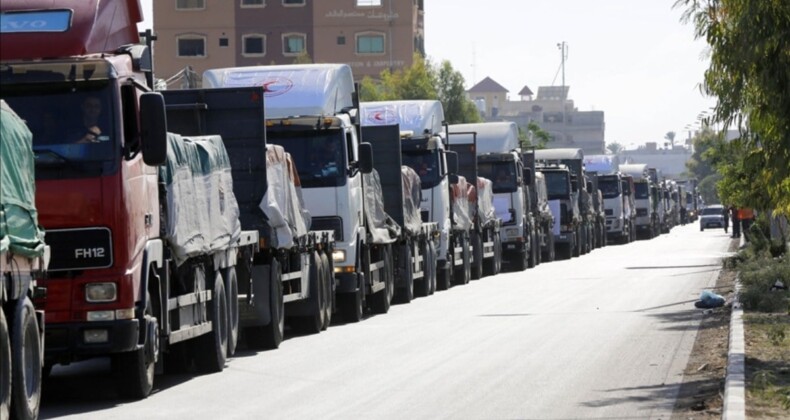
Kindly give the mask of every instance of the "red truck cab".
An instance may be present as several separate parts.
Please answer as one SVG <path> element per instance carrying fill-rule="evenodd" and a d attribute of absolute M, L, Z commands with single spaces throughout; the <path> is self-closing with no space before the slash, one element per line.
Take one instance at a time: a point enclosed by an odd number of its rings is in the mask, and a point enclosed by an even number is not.
<path fill-rule="evenodd" d="M 37 200 L 40 224 L 46 228 L 46 238 L 52 249 L 49 277 L 42 282 L 49 294 L 42 303 L 46 312 L 46 364 L 65 363 L 94 355 L 127 352 L 138 348 L 144 342 L 141 304 L 145 299 L 148 259 L 161 255 L 157 168 L 144 164 L 141 138 L 140 97 L 148 90 L 145 71 L 150 71 L 150 57 L 144 46 L 132 45 L 139 41 L 136 25 L 142 18 L 139 2 L 89 0 L 65 3 L 67 7 L 57 8 L 51 0 L 3 0 L 2 5 L 2 47 L 0 51 L 0 95 L 25 119 L 33 134 L 33 148 L 36 156 Z M 160 252 L 147 252 L 158 246 Z"/>

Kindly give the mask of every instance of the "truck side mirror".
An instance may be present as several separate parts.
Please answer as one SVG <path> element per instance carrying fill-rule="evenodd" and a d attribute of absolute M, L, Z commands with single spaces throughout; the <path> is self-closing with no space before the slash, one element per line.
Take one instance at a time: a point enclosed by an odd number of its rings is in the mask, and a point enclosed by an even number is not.
<path fill-rule="evenodd" d="M 163 96 L 159 93 L 155 92 L 146 92 L 141 95 L 140 100 L 140 122 L 141 130 L 140 134 L 141 144 L 141 149 L 144 163 L 150 166 L 161 166 L 166 162 L 167 154 L 167 123 L 165 115 L 165 104 Z"/>
<path fill-rule="evenodd" d="M 359 144 L 358 149 L 358 158 L 359 170 L 364 174 L 370 174 L 373 170 L 373 155 L 372 144 L 363 142 Z"/>
<path fill-rule="evenodd" d="M 532 185 L 533 183 L 533 174 L 531 169 L 529 168 L 525 168 L 523 172 L 523 180 L 525 185 Z"/>
<path fill-rule="evenodd" d="M 447 169 L 448 174 L 455 175 L 458 173 L 458 156 L 456 152 L 450 151 L 446 151 Z"/>

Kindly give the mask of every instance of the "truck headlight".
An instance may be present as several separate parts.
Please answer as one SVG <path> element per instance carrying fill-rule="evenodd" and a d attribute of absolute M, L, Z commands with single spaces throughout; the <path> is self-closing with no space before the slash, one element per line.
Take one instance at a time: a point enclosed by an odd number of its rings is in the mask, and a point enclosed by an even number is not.
<path fill-rule="evenodd" d="M 334 250 L 332 253 L 333 262 L 342 262 L 346 260 L 346 251 L 344 250 Z"/>
<path fill-rule="evenodd" d="M 90 303 L 101 303 L 112 302 L 117 299 L 117 287 L 115 283 L 111 283 L 90 283 L 85 286 L 85 300 Z"/>

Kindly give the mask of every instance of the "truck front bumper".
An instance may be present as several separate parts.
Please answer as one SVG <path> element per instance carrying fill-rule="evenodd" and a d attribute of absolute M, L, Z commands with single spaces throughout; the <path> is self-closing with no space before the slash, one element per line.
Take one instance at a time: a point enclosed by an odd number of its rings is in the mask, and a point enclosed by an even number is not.
<path fill-rule="evenodd" d="M 137 349 L 140 336 L 140 329 L 138 319 L 118 321 L 69 323 L 59 324 L 47 324 L 45 331 L 45 359 L 49 362 L 69 361 L 116 353 L 127 352 Z M 106 333 L 106 340 L 101 339 Z"/>
<path fill-rule="evenodd" d="M 574 232 L 570 231 L 566 231 L 568 232 L 562 232 L 558 235 L 554 235 L 554 240 L 555 244 L 569 244 L 573 242 L 573 240 Z"/>

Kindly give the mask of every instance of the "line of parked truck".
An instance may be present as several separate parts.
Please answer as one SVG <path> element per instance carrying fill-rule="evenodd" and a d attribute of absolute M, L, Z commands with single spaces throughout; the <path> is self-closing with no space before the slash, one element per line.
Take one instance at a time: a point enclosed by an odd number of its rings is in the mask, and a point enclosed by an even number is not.
<path fill-rule="evenodd" d="M 0 190 L 0 303 L 0 417 L 35 418 L 39 410 L 41 378 L 55 365 L 109 355 L 120 396 L 143 399 L 152 391 L 155 374 L 167 371 L 221 371 L 241 340 L 254 349 L 279 347 L 287 327 L 306 333 L 320 333 L 339 315 L 346 322 L 359 322 L 366 313 L 386 313 L 392 302 L 405 302 L 508 269 L 519 271 L 550 260 L 579 256 L 613 241 L 631 242 L 639 232 L 651 238 L 679 223 L 682 190 L 646 167 L 591 172 L 578 149 L 522 150 L 514 122 L 446 125 L 440 101 L 400 101 L 359 103 L 350 67 L 338 64 L 243 67 L 207 70 L 200 89 L 154 92 L 150 46 L 139 45 L 135 25 L 141 18 L 138 2 L 87 2 L 56 8 L 51 0 L 3 2 L 3 46 L 0 52 L 3 108 L 16 111 L 20 134 L 2 134 L 2 186 Z M 89 97 L 102 105 L 102 120 L 90 129 L 94 141 L 84 142 L 83 104 Z M 24 202 L 8 191 L 27 194 Z"/>

